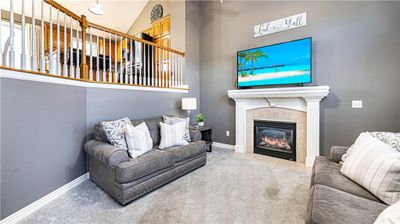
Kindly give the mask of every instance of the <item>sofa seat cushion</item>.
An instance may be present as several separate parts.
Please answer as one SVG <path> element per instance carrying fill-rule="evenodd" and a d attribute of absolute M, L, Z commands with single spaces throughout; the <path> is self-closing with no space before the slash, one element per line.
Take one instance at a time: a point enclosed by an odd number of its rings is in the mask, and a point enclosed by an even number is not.
<path fill-rule="evenodd" d="M 341 165 L 337 163 L 331 161 L 325 157 L 316 157 L 313 168 L 312 172 L 311 185 L 319 184 L 331 187 L 354 195 L 379 202 L 381 202 L 380 200 L 368 191 L 359 185 L 343 175 L 340 172 Z"/>
<path fill-rule="evenodd" d="M 117 183 L 126 183 L 140 178 L 163 169 L 174 166 L 174 155 L 170 152 L 159 150 L 152 150 L 145 154 L 144 154 L 137 158 L 132 158 L 128 161 L 120 163 L 116 168 L 115 175 Z"/>
<path fill-rule="evenodd" d="M 307 211 L 306 223 L 309 224 L 313 223 L 324 224 L 358 224 L 362 223 L 365 224 L 370 223 L 372 224 L 383 210 L 387 207 L 387 205 L 360 197 L 326 186 L 317 184 L 312 187 L 310 194 Z"/>
<path fill-rule="evenodd" d="M 203 141 L 199 141 L 195 142 L 192 142 L 186 145 L 177 146 L 166 148 L 163 150 L 171 153 L 174 155 L 175 163 L 177 163 L 188 160 L 202 153 L 206 152 L 206 143 Z"/>

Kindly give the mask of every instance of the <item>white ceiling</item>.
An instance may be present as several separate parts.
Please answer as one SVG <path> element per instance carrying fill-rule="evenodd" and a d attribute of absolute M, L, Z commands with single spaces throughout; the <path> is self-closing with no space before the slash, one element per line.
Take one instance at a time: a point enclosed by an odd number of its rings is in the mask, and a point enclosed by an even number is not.
<path fill-rule="evenodd" d="M 85 15 L 90 22 L 97 24 L 126 33 L 139 15 L 149 0 L 99 0 L 99 3 L 105 8 L 105 15 L 99 16 L 91 13 L 88 9 L 96 0 L 57 0 L 55 1 L 79 16 Z M 29 16 L 33 14 L 31 12 L 32 6 L 32 0 L 25 0 L 25 15 Z M 35 4 L 35 15 L 38 20 L 41 15 L 41 9 L 40 0 L 34 0 Z M 22 1 L 14 1 L 14 12 L 21 14 Z M 10 1 L 6 1 L 0 0 L 0 8 L 10 11 Z M 44 20 L 48 22 L 49 6 L 45 3 L 44 9 L 45 11 Z M 55 21 L 55 11 L 52 20 Z"/>
<path fill-rule="evenodd" d="M 105 10 L 105 15 L 101 16 L 96 15 L 88 11 L 88 7 L 96 1 L 94 0 L 58 0 L 57 2 L 73 12 L 78 15 L 86 15 L 88 21 L 110 28 L 126 33 L 139 15 L 145 6 L 149 0 L 99 0 L 99 4 L 103 6 Z"/>

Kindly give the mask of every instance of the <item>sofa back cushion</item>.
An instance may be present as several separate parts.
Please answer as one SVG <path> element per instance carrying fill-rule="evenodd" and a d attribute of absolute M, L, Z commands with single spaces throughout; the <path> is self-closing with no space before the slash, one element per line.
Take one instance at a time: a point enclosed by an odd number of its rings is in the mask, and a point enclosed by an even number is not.
<path fill-rule="evenodd" d="M 153 145 L 158 145 L 160 142 L 160 128 L 159 123 L 163 121 L 162 117 L 153 117 L 155 118 L 143 119 L 135 120 L 131 120 L 132 123 L 135 127 L 143 122 L 145 122 L 149 130 L 150 134 L 151 137 L 153 141 Z M 97 140 L 110 143 L 109 142 L 103 128 L 103 126 L 101 122 L 99 122 L 95 125 L 94 130 L 94 138 Z"/>

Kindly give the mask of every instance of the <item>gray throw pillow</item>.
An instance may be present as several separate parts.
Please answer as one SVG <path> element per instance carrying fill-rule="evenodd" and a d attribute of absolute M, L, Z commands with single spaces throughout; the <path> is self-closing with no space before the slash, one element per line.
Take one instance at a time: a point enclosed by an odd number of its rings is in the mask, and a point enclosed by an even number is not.
<path fill-rule="evenodd" d="M 124 150 L 127 150 L 127 144 L 125 138 L 125 132 L 127 125 L 129 125 L 133 126 L 130 120 L 126 117 L 124 118 L 112 121 L 107 121 L 101 122 L 103 127 L 103 129 L 106 134 L 107 138 L 111 144 Z"/>
<path fill-rule="evenodd" d="M 178 117 L 168 116 L 163 115 L 163 122 L 167 124 L 174 124 L 180 122 L 185 122 L 185 128 L 184 135 L 184 139 L 189 142 L 191 141 L 190 137 L 189 128 L 189 117 L 183 118 Z"/>

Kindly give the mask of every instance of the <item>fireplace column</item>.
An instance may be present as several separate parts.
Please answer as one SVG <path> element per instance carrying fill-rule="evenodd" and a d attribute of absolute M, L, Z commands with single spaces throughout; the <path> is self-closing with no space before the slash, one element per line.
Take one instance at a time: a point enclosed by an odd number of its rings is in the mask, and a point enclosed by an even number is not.
<path fill-rule="evenodd" d="M 305 161 L 305 165 L 308 167 L 312 167 L 316 156 L 319 156 L 320 134 L 320 102 L 321 98 L 318 97 L 316 98 L 305 97 L 306 102 L 307 106 L 307 152 Z"/>

